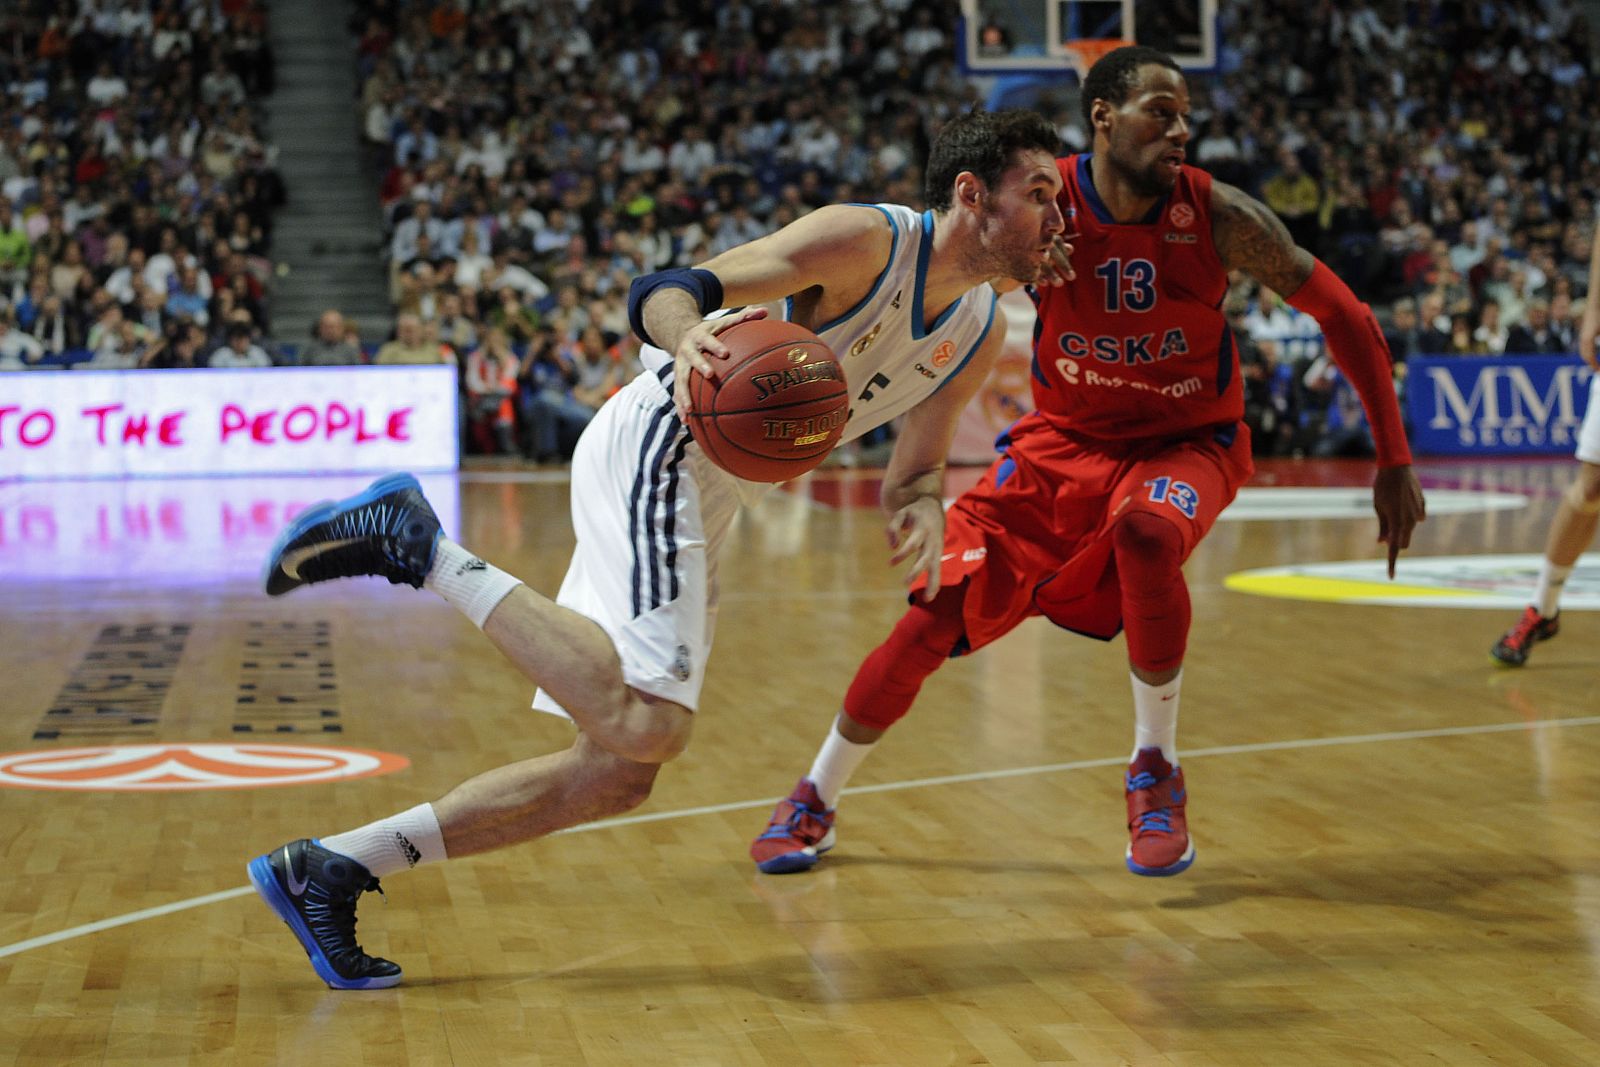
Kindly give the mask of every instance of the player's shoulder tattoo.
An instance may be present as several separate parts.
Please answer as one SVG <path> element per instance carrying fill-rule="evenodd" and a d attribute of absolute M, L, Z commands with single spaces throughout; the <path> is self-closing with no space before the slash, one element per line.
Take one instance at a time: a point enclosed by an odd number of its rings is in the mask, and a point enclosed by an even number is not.
<path fill-rule="evenodd" d="M 1214 244 L 1226 269 L 1244 271 L 1282 296 L 1295 292 L 1309 277 L 1314 265 L 1311 255 L 1296 245 L 1286 226 L 1269 207 L 1235 187 L 1222 182 L 1213 182 L 1212 211 Z"/>

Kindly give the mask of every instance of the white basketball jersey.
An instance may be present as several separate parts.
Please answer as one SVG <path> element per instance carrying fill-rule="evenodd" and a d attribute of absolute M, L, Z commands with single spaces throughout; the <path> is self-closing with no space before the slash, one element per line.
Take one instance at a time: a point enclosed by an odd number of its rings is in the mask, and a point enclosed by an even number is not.
<path fill-rule="evenodd" d="M 987 283 L 968 291 L 927 327 L 923 296 L 934 233 L 933 212 L 918 213 L 902 205 L 876 204 L 893 227 L 894 237 L 889 259 L 871 291 L 850 312 L 813 330 L 827 343 L 843 367 L 851 395 L 850 414 L 842 440 L 849 441 L 902 414 L 938 390 L 971 360 L 992 326 L 998 296 Z M 786 318 L 792 310 L 792 301 L 785 301 Z"/>
<path fill-rule="evenodd" d="M 926 322 L 923 293 L 934 234 L 934 214 L 894 204 L 860 205 L 881 211 L 892 227 L 893 240 L 889 258 L 871 290 L 848 313 L 813 330 L 835 354 L 844 371 L 852 403 L 842 441 L 852 440 L 902 414 L 938 390 L 968 363 L 988 334 L 994 319 L 998 294 L 987 284 L 980 284 L 943 311 L 929 327 Z M 667 353 L 648 345 L 641 354 L 647 370 L 657 371 L 671 361 Z M 792 318 L 792 299 L 784 302 L 784 318 Z"/>
<path fill-rule="evenodd" d="M 577 538 L 573 559 L 556 601 L 598 623 L 614 641 L 627 685 L 692 709 L 697 708 L 714 629 L 717 604 L 717 559 L 740 503 L 751 503 L 774 486 L 740 480 L 713 465 L 693 443 L 673 409 L 671 355 L 649 344 L 640 351 L 646 370 L 607 402 L 584 431 L 573 458 L 572 519 Z M 881 211 L 893 227 L 892 253 L 872 288 L 848 313 L 816 330 L 843 365 L 853 403 L 844 436 L 848 441 L 906 412 L 954 377 L 979 349 L 995 318 L 996 294 L 986 283 L 968 291 L 927 329 L 923 294 L 933 237 L 933 217 L 898 205 L 861 205 Z M 541 689 L 533 707 L 565 714 L 552 697 Z"/>

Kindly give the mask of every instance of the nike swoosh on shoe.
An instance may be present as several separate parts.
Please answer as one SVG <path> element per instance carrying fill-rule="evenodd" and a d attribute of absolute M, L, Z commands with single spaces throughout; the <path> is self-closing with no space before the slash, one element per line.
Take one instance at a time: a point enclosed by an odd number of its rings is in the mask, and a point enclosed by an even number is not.
<path fill-rule="evenodd" d="M 287 846 L 283 849 L 287 883 L 290 893 L 297 898 L 303 896 L 309 882 L 309 876 L 297 880 L 293 867 L 292 859 Z"/>
<path fill-rule="evenodd" d="M 325 542 L 286 552 L 280 559 L 280 568 L 291 578 L 298 580 L 300 576 L 298 569 L 301 564 L 324 553 L 359 543 L 368 538 L 362 537 L 354 537 Z"/>

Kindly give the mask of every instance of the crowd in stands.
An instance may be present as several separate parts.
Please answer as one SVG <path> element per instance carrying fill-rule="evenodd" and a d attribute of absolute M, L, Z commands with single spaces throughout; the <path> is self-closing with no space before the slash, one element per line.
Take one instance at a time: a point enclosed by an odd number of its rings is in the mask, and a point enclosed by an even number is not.
<path fill-rule="evenodd" d="M 1590 28 L 1574 0 L 1485 0 L 1468 4 L 1431 0 L 1364 0 L 1306 8 L 1263 0 L 1223 0 L 1224 74 L 1190 80 L 1196 118 L 1189 160 L 1259 196 L 1281 217 L 1300 243 L 1320 255 L 1375 309 L 1383 323 L 1402 392 L 1409 358 L 1419 355 L 1532 355 L 1575 352 L 1600 183 L 1600 135 L 1593 121 L 1596 88 Z M 1258 444 L 1266 450 L 1328 454 L 1370 452 L 1370 437 L 1352 391 L 1327 360 L 1316 324 L 1269 294 L 1240 284 L 1229 301 L 1244 338 L 1241 346 Z"/>
<path fill-rule="evenodd" d="M 381 177 L 392 299 L 406 327 L 458 352 L 478 441 L 486 448 L 516 448 L 535 458 L 563 455 L 600 402 L 634 372 L 638 344 L 626 324 L 626 295 L 631 278 L 666 266 L 697 263 L 834 200 L 921 202 L 921 162 L 930 128 L 981 99 L 978 86 L 958 73 L 952 49 L 957 4 L 857 3 L 811 7 L 760 0 L 696 0 L 651 8 L 560 0 L 463 5 L 443 2 L 364 5 L 359 31 L 362 123 Z"/>
<path fill-rule="evenodd" d="M 631 7 L 561 2 L 472 5 L 443 0 L 399 6 L 375 1 L 364 7 L 358 47 L 363 125 L 381 171 L 393 300 L 432 339 L 469 353 L 490 326 L 502 329 L 518 354 L 522 449 L 546 454 L 550 397 L 563 395 L 574 425 L 591 405 L 578 400 L 583 332 L 592 325 L 623 379 L 634 347 L 622 311 L 628 279 L 663 266 L 692 264 L 835 200 L 921 201 L 920 163 L 931 128 L 980 97 L 983 86 L 959 75 L 953 57 L 957 4 L 843 2 L 814 8 L 767 0 L 686 0 L 649 19 Z M 1191 78 L 1195 117 L 1190 159 L 1267 201 L 1301 243 L 1334 266 L 1389 326 L 1399 388 L 1414 353 L 1571 352 L 1600 175 L 1600 152 L 1589 119 L 1594 87 L 1588 29 L 1572 0 L 1488 0 L 1473 4 L 1397 0 L 1305 7 L 1266 0 L 1223 0 L 1223 70 Z M 1358 404 L 1326 357 L 1316 323 L 1242 279 L 1230 300 L 1240 330 L 1260 450 L 1270 452 L 1357 451 L 1370 447 Z M 1065 93 L 1046 93 L 1038 104 L 1058 118 L 1066 146 L 1081 149 L 1087 140 Z M 486 374 L 466 378 L 477 411 L 507 416 Z"/>
<path fill-rule="evenodd" d="M 265 34 L 265 0 L 11 0 L 0 6 L 0 368 L 60 363 L 69 353 L 92 352 L 91 366 L 107 368 L 236 365 L 266 358 L 260 341 L 268 333 L 271 216 L 285 195 L 253 105 L 273 89 L 273 59 Z"/>
<path fill-rule="evenodd" d="M 385 265 L 397 321 L 393 340 L 363 355 L 336 311 L 322 317 L 301 362 L 449 362 L 458 366 L 475 448 L 558 459 L 596 408 L 638 365 L 624 305 L 630 279 L 662 267 L 696 263 L 833 201 L 920 202 L 927 137 L 948 116 L 981 100 L 989 87 L 960 73 L 954 57 L 957 0 L 842 0 L 810 6 L 775 0 L 689 0 L 647 5 L 548 0 L 358 0 L 354 34 L 362 130 L 382 189 Z M 1271 0 L 1222 0 L 1220 70 L 1192 77 L 1192 162 L 1260 197 L 1380 314 L 1403 389 L 1407 360 L 1416 355 L 1571 352 L 1583 295 L 1600 173 L 1589 29 L 1573 0 L 1376 0 L 1291 6 Z M 244 361 L 265 348 L 264 267 L 275 183 L 243 97 L 271 87 L 258 5 L 84 0 L 82 5 L 23 2 L 35 18 L 3 20 L 14 57 L 0 56 L 8 110 L 0 137 L 0 281 L 12 294 L 7 338 L 22 332 L 45 346 L 100 341 L 114 363 L 144 330 Z M 1362 451 L 1370 446 L 1358 405 L 1325 354 L 1315 322 L 1241 278 L 1226 303 L 1238 333 L 1259 449 L 1269 452 Z M 1068 81 L 1038 97 L 1072 150 L 1087 146 Z M 21 265 L 10 251 L 20 232 L 33 257 Z M 228 332 L 249 318 L 251 339 Z M 1004 8 L 984 14 L 1004 30 Z"/>

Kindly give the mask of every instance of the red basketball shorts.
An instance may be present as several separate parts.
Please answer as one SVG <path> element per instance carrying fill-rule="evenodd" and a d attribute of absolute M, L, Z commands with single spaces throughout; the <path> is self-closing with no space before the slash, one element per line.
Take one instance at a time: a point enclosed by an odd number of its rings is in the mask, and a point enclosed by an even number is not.
<path fill-rule="evenodd" d="M 967 582 L 964 609 L 968 649 L 975 650 L 1003 635 L 1029 616 L 1042 615 L 1063 628 L 1109 641 L 1122 627 L 1121 598 L 1109 531 L 1121 516 L 1140 510 L 1165 518 L 1181 531 L 1185 560 L 1253 471 L 1248 430 L 1242 424 L 1172 438 L 1108 441 L 1066 436 L 1034 412 L 1020 419 L 1001 440 L 1002 454 L 977 485 L 957 499 L 948 513 L 940 580 L 946 588 Z"/>

